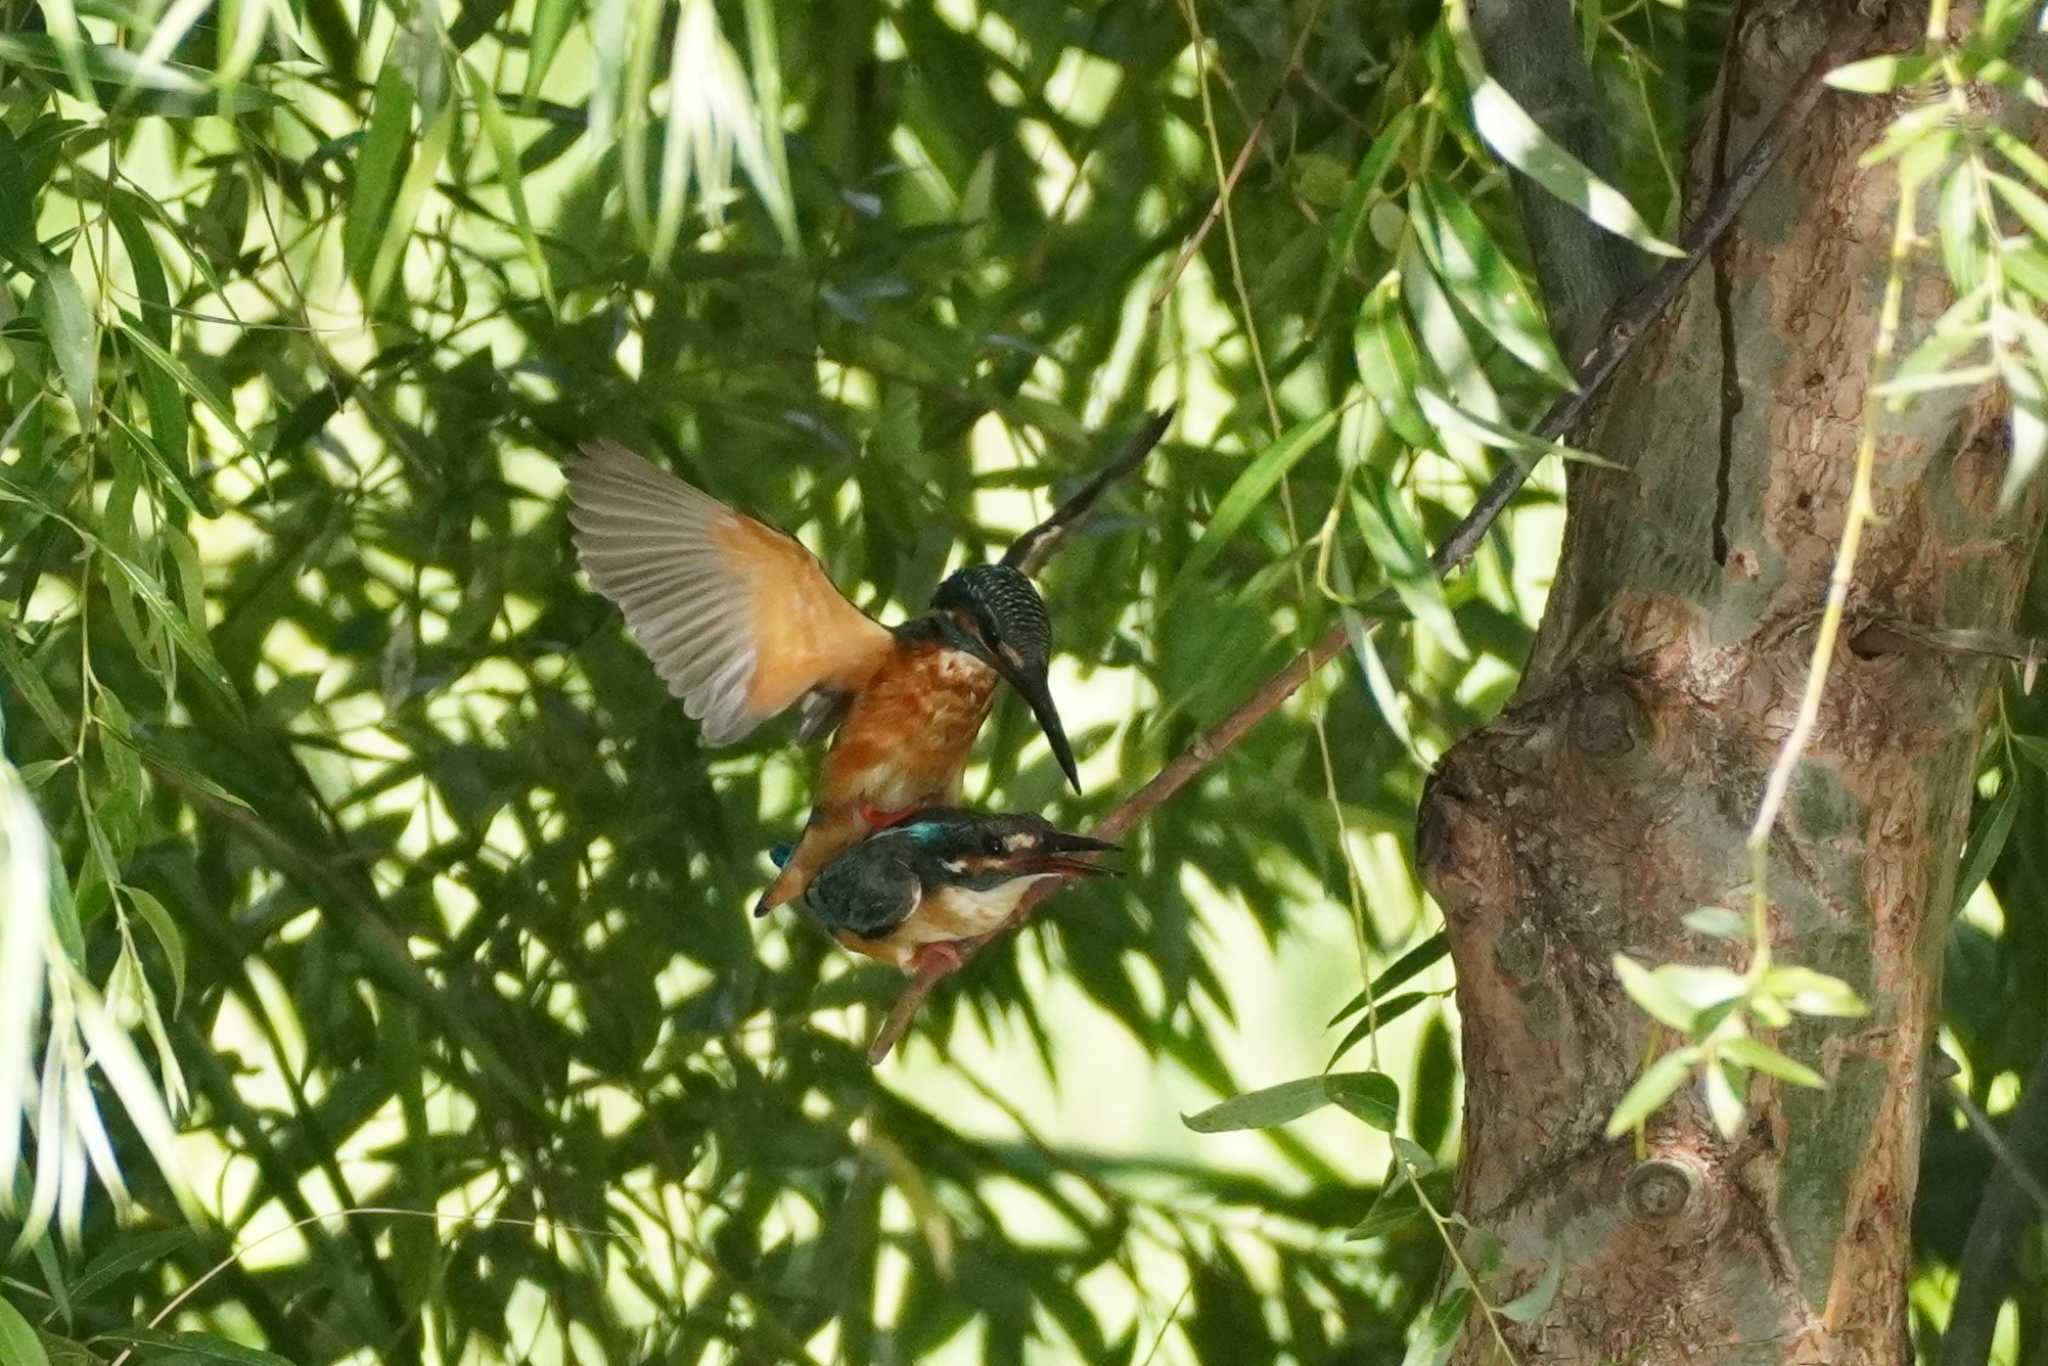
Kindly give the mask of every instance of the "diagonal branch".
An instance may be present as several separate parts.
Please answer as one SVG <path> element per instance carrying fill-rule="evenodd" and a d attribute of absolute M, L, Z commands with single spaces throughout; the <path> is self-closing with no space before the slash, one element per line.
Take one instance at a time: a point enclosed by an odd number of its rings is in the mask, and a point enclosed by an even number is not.
<path fill-rule="evenodd" d="M 1577 388 L 1554 403 L 1531 431 L 1540 440 L 1558 440 L 1584 416 L 1602 389 L 1657 322 L 1738 215 L 1827 90 L 1821 77 L 1852 54 L 1866 31 L 1852 26 L 1837 34 L 1803 74 L 1784 104 L 1679 240 L 1686 255 L 1672 261 L 1612 310 L 1597 342 L 1576 370 Z M 1349 642 L 1348 626 L 1340 622 L 1139 788 L 1096 827 L 1097 836 L 1114 840 L 1135 827 L 1275 710 Z M 1473 507 L 1431 555 L 1432 572 L 1441 580 L 1470 559 L 1533 469 L 1533 462 L 1507 464 L 1480 494 Z M 869 1046 L 868 1061 L 879 1065 L 902 1036 L 931 989 L 955 966 L 914 975 L 894 1004 Z M 1367 617 L 1389 618 L 1399 612 L 1398 600 L 1390 589 L 1378 595 L 1363 611 Z M 1041 884 L 1026 894 L 1010 924 L 1023 920 L 1053 885 Z M 988 935 L 961 942 L 960 964 L 1008 927 Z"/>
<path fill-rule="evenodd" d="M 2008 1115 L 2003 1136 L 1953 1080 L 1947 1083 L 1951 1098 L 1995 1156 L 1997 1167 L 1982 1190 L 1957 1271 L 1957 1285 L 1938 1360 L 1941 1366 L 1979 1366 L 1987 1360 L 1999 1312 L 2010 1287 L 2019 1235 L 2048 1212 L 2048 1192 L 2043 1189 L 2042 1174 L 2048 1173 L 2048 1048 L 2044 1048 L 2034 1063 L 2018 1103 Z"/>
<path fill-rule="evenodd" d="M 1035 575 L 1067 535 L 1091 515 L 1096 502 L 1109 487 L 1135 471 L 1161 439 L 1173 419 L 1176 405 L 1171 405 L 1149 417 L 1126 444 L 1123 450 L 1077 491 L 1058 506 L 1045 520 L 1016 537 L 1000 561 L 1029 575 Z"/>

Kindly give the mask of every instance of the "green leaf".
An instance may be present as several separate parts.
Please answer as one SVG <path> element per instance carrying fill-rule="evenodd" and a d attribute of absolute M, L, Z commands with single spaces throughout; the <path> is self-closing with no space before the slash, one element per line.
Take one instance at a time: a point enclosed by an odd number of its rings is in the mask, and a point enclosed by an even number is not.
<path fill-rule="evenodd" d="M 72 1297 L 80 1301 L 87 1301 L 126 1274 L 161 1263 L 164 1259 L 194 1243 L 197 1235 L 190 1228 L 175 1228 L 122 1236 L 87 1265 L 71 1288 Z"/>
<path fill-rule="evenodd" d="M 1749 938 L 1749 923 L 1742 915 L 1725 907 L 1707 906 L 1695 909 L 1683 918 L 1683 923 L 1695 932 L 1712 937 L 1732 941 L 1740 941 Z"/>
<path fill-rule="evenodd" d="M 177 377 L 148 353 L 142 353 L 137 375 L 149 417 L 149 441 L 182 493 L 202 516 L 218 515 L 205 484 L 192 477 L 189 461 L 189 424 Z M 172 306 L 164 270 L 147 229 L 127 194 L 107 196 L 106 209 L 120 235 L 136 278 L 141 311 L 131 322 L 150 335 L 162 353 L 169 354 L 172 343 Z"/>
<path fill-rule="evenodd" d="M 1615 954 L 1612 960 L 1613 968 L 1625 991 L 1635 1002 L 1654 1018 L 1670 1027 L 1689 1034 L 1696 1023 L 1697 1009 L 1677 993 L 1669 982 L 1625 955 Z"/>
<path fill-rule="evenodd" d="M 1465 409 L 1427 385 L 1417 385 L 1414 396 L 1428 420 L 1441 432 L 1456 431 L 1481 445 L 1506 451 L 1524 464 L 1554 453 L 1563 458 L 1608 469 L 1624 470 L 1628 467 L 1581 449 L 1567 446 L 1559 442 L 1541 440 L 1502 424 L 1490 421 Z"/>
<path fill-rule="evenodd" d="M 1994 172 L 1989 177 L 1991 184 L 1998 194 L 2021 220 L 2037 242 L 2048 242 L 2048 202 L 2032 189 L 2012 177 Z"/>
<path fill-rule="evenodd" d="M 1941 191 L 1938 212 L 1938 229 L 1945 267 L 1952 283 L 1960 295 L 1974 290 L 1984 279 L 1983 243 L 1980 237 L 1972 172 L 1965 166 L 1951 172 Z"/>
<path fill-rule="evenodd" d="M 1364 1218 L 1344 1234 L 1346 1241 L 1356 1241 L 1381 1236 L 1413 1223 L 1421 1214 L 1422 1209 L 1419 1195 L 1411 1182 L 1403 1182 L 1383 1189 Z"/>
<path fill-rule="evenodd" d="M 452 99 L 433 115 L 419 142 L 418 152 L 407 171 L 391 207 L 371 269 L 365 299 L 366 307 L 374 309 L 383 300 L 402 264 L 423 201 L 438 174 L 453 135 L 458 107 Z"/>
<path fill-rule="evenodd" d="M 0 623 L 0 666 L 15 691 L 27 703 L 52 740 L 62 744 L 69 743 L 77 726 L 63 711 L 41 674 L 21 652 L 9 626 Z"/>
<path fill-rule="evenodd" d="M 1504 408 L 1466 334 L 1461 317 L 1412 240 L 1404 239 L 1398 255 L 1397 267 L 1402 283 L 1402 295 L 1409 305 L 1411 321 L 1430 364 L 1462 406 L 1495 421 L 1505 420 Z M 1464 463 L 1477 456 L 1477 450 L 1451 452 L 1453 459 Z M 1439 427 L 1439 436 L 1455 436 Z"/>
<path fill-rule="evenodd" d="M 238 696 L 213 651 L 202 624 L 195 625 L 172 603 L 153 573 L 113 552 L 102 543 L 99 552 L 105 564 L 115 572 L 149 614 L 164 627 L 180 650 L 220 692 L 223 698 L 233 703 Z"/>
<path fill-rule="evenodd" d="M 67 45 L 44 35 L 17 31 L 0 33 L 0 58 L 46 74 L 62 74 L 71 69 L 82 77 L 73 92 L 83 101 L 99 107 L 176 118 L 195 118 L 220 114 L 251 113 L 276 108 L 286 102 L 277 95 L 246 85 L 229 90 L 216 88 L 211 71 L 169 61 L 143 66 L 135 54 L 117 45 L 85 43 Z"/>
<path fill-rule="evenodd" d="M 1404 442 L 1417 449 L 1436 449 L 1437 438 L 1411 396 L 1421 382 L 1421 355 L 1401 313 L 1398 271 L 1389 271 L 1369 295 L 1360 313 L 1354 339 L 1357 362 L 1362 381 L 1391 428 Z"/>
<path fill-rule="evenodd" d="M 1334 1102 L 1370 1126 L 1391 1133 L 1399 1121 L 1399 1088 L 1392 1078 L 1377 1072 L 1330 1074 L 1326 1079 L 1326 1088 Z"/>
<path fill-rule="evenodd" d="M 1392 1137 L 1392 1145 L 1398 1158 L 1410 1168 L 1413 1175 L 1425 1175 L 1438 1170 L 1438 1164 L 1434 1156 L 1409 1139 L 1397 1134 Z"/>
<path fill-rule="evenodd" d="M 1440 929 L 1403 954 L 1373 979 L 1369 987 L 1350 999 L 1327 1023 L 1332 1026 L 1351 1014 L 1364 1009 L 1369 1001 L 1384 999 L 1387 993 L 1425 971 L 1448 955 L 1448 936 Z"/>
<path fill-rule="evenodd" d="M 0 124 L 0 259 L 10 259 L 25 269 L 44 255 L 35 230 L 35 198 L 18 142 L 4 124 Z"/>
<path fill-rule="evenodd" d="M 2048 455 L 2048 394 L 2039 375 L 2034 369 L 2017 363 L 2005 352 L 1998 355 L 1998 373 L 2004 380 L 2011 405 L 2009 419 L 2011 438 L 2010 452 L 2001 489 L 2000 507 L 2008 507 Z"/>
<path fill-rule="evenodd" d="M 1363 467 L 1357 471 L 1351 506 L 1362 540 L 1401 601 L 1424 631 L 1456 660 L 1471 658 L 1430 560 L 1429 551 L 1418 522 L 1390 484 L 1375 470 Z"/>
<path fill-rule="evenodd" d="M 11 1366 L 49 1366 L 49 1360 L 38 1334 L 20 1312 L 4 1299 L 0 1299 L 0 1360 Z"/>
<path fill-rule="evenodd" d="M 1950 111 L 1944 102 L 1937 101 L 1916 106 L 1892 121 L 1883 137 L 1871 148 L 1859 157 L 1858 166 L 1865 168 L 1873 167 L 1893 158 L 1931 136 L 1939 136 L 1948 131 L 1945 127 L 1950 117 Z"/>
<path fill-rule="evenodd" d="M 1868 1008 L 1856 992 L 1838 978 L 1799 966 L 1786 966 L 1772 969 L 1765 974 L 1759 990 L 1774 997 L 1795 1013 L 1812 1016 L 1852 1018 L 1868 1014 Z"/>
<path fill-rule="evenodd" d="M 95 429 L 97 413 L 98 328 L 74 275 L 65 263 L 50 257 L 32 271 L 37 278 L 29 298 L 29 311 L 38 318 L 53 353 L 81 430 L 89 436 Z"/>
<path fill-rule="evenodd" d="M 1514 1322 L 1529 1323 L 1541 1317 L 1549 1308 L 1560 1284 L 1564 1266 L 1564 1258 L 1560 1255 L 1553 1255 L 1546 1260 L 1543 1272 L 1531 1289 L 1499 1306 L 1497 1312 Z"/>
<path fill-rule="evenodd" d="M 1829 71 L 1823 78 L 1828 85 L 1837 89 L 1866 94 L 1884 93 L 1925 82 L 1936 70 L 1935 60 L 1925 52 L 1881 55 L 1852 62 Z"/>
<path fill-rule="evenodd" d="M 1320 318 L 1353 263 L 1357 237 L 1371 207 L 1383 199 L 1380 183 L 1411 137 L 1420 114 L 1416 106 L 1407 106 L 1400 109 L 1375 136 L 1352 177 L 1344 201 L 1326 239 L 1333 254 L 1319 290 L 1315 312 Z"/>
<path fill-rule="evenodd" d="M 157 898 L 145 890 L 124 883 L 121 889 L 149 927 L 164 953 L 173 980 L 173 1015 L 180 1009 L 186 980 L 186 955 L 183 937 L 175 920 Z"/>
<path fill-rule="evenodd" d="M 152 364 L 171 377 L 183 392 L 198 398 L 220 421 L 244 452 L 254 455 L 256 450 L 238 424 L 232 407 L 210 382 L 203 379 L 141 328 L 135 319 L 124 312 L 118 315 L 117 322 L 124 339 L 138 350 Z M 202 486 L 193 480 L 186 487 L 211 502 L 210 496 L 203 493 Z"/>
<path fill-rule="evenodd" d="M 1166 595 L 1168 603 L 1178 599 L 1192 587 L 1249 517 L 1298 461 L 1328 436 L 1338 420 L 1339 411 L 1333 411 L 1295 426 L 1258 454 L 1235 479 L 1187 557 Z"/>
<path fill-rule="evenodd" d="M 1685 1082 L 1699 1057 L 1699 1049 L 1692 1047 L 1685 1047 L 1664 1055 L 1651 1064 L 1624 1096 L 1609 1119 L 1605 1132 L 1609 1138 L 1618 1137 L 1634 1129 L 1665 1103 Z"/>
<path fill-rule="evenodd" d="M 1542 311 L 1520 271 L 1513 266 L 1467 201 L 1434 179 L 1422 179 L 1410 189 L 1410 216 L 1424 251 L 1453 300 L 1481 323 L 1488 334 L 1527 367 L 1565 389 L 1577 388 L 1575 378 L 1556 351 Z"/>
<path fill-rule="evenodd" d="M 2009 777 L 1986 809 L 1972 834 L 1952 907 L 1952 915 L 1959 915 L 1995 866 L 2011 831 L 2018 809 L 2018 782 Z"/>
<path fill-rule="evenodd" d="M 1994 146 L 2016 167 L 2044 191 L 2048 191 L 2048 159 L 2007 130 L 1993 126 L 1987 130 Z M 2040 233 L 2035 236 L 2040 241 Z"/>
<path fill-rule="evenodd" d="M 210 1363 L 216 1366 L 294 1366 L 290 1359 L 268 1351 L 236 1344 L 210 1334 L 195 1332 L 172 1333 L 143 1328 L 120 1328 L 98 1333 L 94 1340 L 175 1352 L 181 1366 L 197 1363 Z"/>
<path fill-rule="evenodd" d="M 1374 1032 L 1376 1027 L 1382 1027 L 1435 997 L 1435 992 L 1410 992 L 1379 1001 L 1375 1010 L 1365 1011 L 1332 1052 L 1330 1062 L 1335 1061 Z"/>
<path fill-rule="evenodd" d="M 741 157 L 758 195 L 782 237 L 785 250 L 796 255 L 802 246 L 788 169 L 783 128 L 784 99 L 780 53 L 776 38 L 777 20 L 773 0 L 745 0 L 745 11 L 749 42 L 750 69 L 754 88 L 756 121 L 762 132 L 764 165 L 751 165 L 743 149 Z"/>
<path fill-rule="evenodd" d="M 1450 1292 L 1433 1310 L 1411 1342 L 1401 1366 L 1440 1366 L 1447 1361 L 1455 1346 L 1471 1307 L 1472 1291 L 1468 1288 L 1459 1288 Z"/>
<path fill-rule="evenodd" d="M 1188 1128 L 1200 1134 L 1277 1127 L 1333 1103 L 1344 1103 L 1348 1110 L 1355 1104 L 1376 1110 L 1377 1101 L 1384 1098 L 1383 1086 L 1398 1091 L 1391 1079 L 1376 1073 L 1334 1073 L 1299 1079 L 1235 1097 L 1182 1119 Z"/>
<path fill-rule="evenodd" d="M 482 128 L 491 147 L 499 179 L 512 209 L 523 252 L 550 312 L 558 312 L 550 271 L 532 222 L 517 152 L 502 108 L 490 83 L 476 67 L 465 61 L 463 68 L 478 107 Z"/>
<path fill-rule="evenodd" d="M 1724 1139 L 1733 1140 L 1740 1131 L 1746 1118 L 1746 1099 L 1738 1091 L 1727 1069 L 1720 1061 L 1710 1059 L 1703 1070 L 1702 1078 L 1709 1114 Z"/>
<path fill-rule="evenodd" d="M 397 192 L 400 169 L 412 139 L 412 113 L 416 96 L 400 61 L 387 59 L 374 91 L 368 129 L 356 157 L 353 193 L 349 201 L 343 236 L 344 263 L 348 272 L 367 296 L 371 268 L 390 226 L 390 209 Z"/>
<path fill-rule="evenodd" d="M 529 109 L 533 107 L 549 69 L 571 24 L 578 12 L 578 0 L 537 0 L 527 47 L 527 59 L 523 95 Z"/>
<path fill-rule="evenodd" d="M 1594 223 L 1653 254 L 1681 259 L 1685 252 L 1657 236 L 1620 192 L 1606 183 L 1570 153 L 1550 139 L 1504 88 L 1489 76 L 1478 83 L 1472 94 L 1472 119 L 1480 135 L 1500 157 L 1556 197 L 1579 210 Z"/>
<path fill-rule="evenodd" d="M 1758 1040 L 1745 1034 L 1719 1041 L 1718 1048 L 1725 1059 L 1797 1085 L 1820 1089 L 1826 1085 L 1824 1078 L 1811 1068 L 1790 1058 Z"/>

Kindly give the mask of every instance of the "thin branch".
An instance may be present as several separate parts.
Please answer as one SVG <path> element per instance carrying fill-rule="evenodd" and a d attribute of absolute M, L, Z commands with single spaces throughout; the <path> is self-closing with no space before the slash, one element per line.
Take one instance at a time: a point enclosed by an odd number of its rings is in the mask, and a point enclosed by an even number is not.
<path fill-rule="evenodd" d="M 2044 1048 L 2034 1063 L 2017 1104 L 2007 1116 L 2003 1135 L 1952 1080 L 1946 1084 L 1951 1098 L 1992 1153 L 1998 1165 L 1983 1188 L 1958 1267 L 1957 1285 L 1938 1360 L 1941 1366 L 1981 1366 L 1987 1359 L 1997 1319 L 2012 1277 L 2014 1248 L 2026 1227 L 2048 1213 L 2048 1190 L 2043 1190 L 2042 1173 L 2048 1173 L 2048 1048 Z"/>
<path fill-rule="evenodd" d="M 1121 452 L 1078 490 L 1060 504 L 1045 520 L 1018 536 L 1003 556 L 1002 563 L 1034 576 L 1069 533 L 1092 513 L 1093 507 L 1107 488 L 1135 471 L 1161 439 L 1172 422 L 1176 405 L 1170 405 L 1152 416 L 1134 433 Z"/>
<path fill-rule="evenodd" d="M 1821 78 L 1861 41 L 1863 30 L 1838 34 L 1801 76 L 1780 110 L 1679 240 L 1686 256 L 1672 261 L 1612 311 L 1597 343 L 1576 368 L 1577 389 L 1555 402 L 1531 431 L 1540 440 L 1558 440 L 1584 416 L 1608 380 L 1633 353 L 1725 233 L 1826 92 Z M 1349 643 L 1348 626 L 1340 622 L 1162 769 L 1095 827 L 1098 837 L 1116 839 L 1141 822 L 1275 710 Z M 1534 469 L 1531 463 L 1510 463 L 1497 474 L 1458 525 L 1431 555 L 1432 572 L 1441 580 L 1465 564 Z M 915 976 L 894 1004 L 871 1043 L 867 1059 L 875 1065 L 887 1057 L 944 971 Z M 962 965 L 989 940 L 1024 919 L 1056 884 L 1041 883 L 1026 894 L 1010 923 L 990 935 L 960 942 Z M 1390 617 L 1400 611 L 1397 597 L 1388 589 L 1362 609 L 1367 616 Z"/>

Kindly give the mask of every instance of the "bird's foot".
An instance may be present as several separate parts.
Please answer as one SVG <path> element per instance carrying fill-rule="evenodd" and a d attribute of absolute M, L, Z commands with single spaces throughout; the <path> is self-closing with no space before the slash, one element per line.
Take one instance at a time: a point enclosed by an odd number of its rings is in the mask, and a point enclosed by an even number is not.
<path fill-rule="evenodd" d="M 864 800 L 859 804 L 859 814 L 871 829 L 884 829 L 900 823 L 915 813 L 918 807 L 914 805 L 894 810 L 887 810 L 876 808 Z"/>
<path fill-rule="evenodd" d="M 923 945 L 913 952 L 910 962 L 912 975 L 921 979 L 934 980 L 959 969 L 966 962 L 966 956 L 955 942 L 935 942 Z"/>

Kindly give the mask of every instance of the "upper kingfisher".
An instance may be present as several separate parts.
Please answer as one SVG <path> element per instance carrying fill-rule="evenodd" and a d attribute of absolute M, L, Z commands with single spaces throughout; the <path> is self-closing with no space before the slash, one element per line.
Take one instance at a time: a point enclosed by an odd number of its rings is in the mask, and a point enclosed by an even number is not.
<path fill-rule="evenodd" d="M 845 947 L 914 973 L 928 968 L 956 968 L 963 956 L 957 943 L 992 933 L 1009 920 L 1027 889 L 1035 882 L 1114 872 L 1094 862 L 1090 855 L 1117 850 L 1115 844 L 1059 830 L 1036 814 L 992 815 L 934 806 L 870 837 L 836 858 L 811 881 L 804 901 L 810 910 Z"/>
<path fill-rule="evenodd" d="M 1027 577 L 1007 564 L 974 565 L 959 570 L 940 583 L 927 614 L 885 629 L 838 592 L 815 557 L 787 533 L 742 514 L 611 441 L 596 441 L 568 471 L 572 526 L 580 561 L 598 589 L 616 603 L 661 676 L 712 745 L 729 744 L 799 700 L 804 740 L 838 727 L 823 764 L 813 809 L 794 852 L 755 908 L 758 915 L 799 895 L 825 865 L 864 835 L 955 794 L 973 740 L 992 707 L 999 677 L 1008 680 L 1029 703 L 1064 773 L 1078 792 L 1077 766 L 1046 681 L 1051 627 L 1043 601 Z"/>

